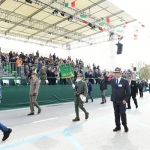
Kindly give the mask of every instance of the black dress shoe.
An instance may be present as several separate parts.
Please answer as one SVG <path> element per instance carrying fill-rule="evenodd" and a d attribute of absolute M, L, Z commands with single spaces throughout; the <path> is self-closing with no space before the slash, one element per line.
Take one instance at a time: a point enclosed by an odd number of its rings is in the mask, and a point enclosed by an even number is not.
<path fill-rule="evenodd" d="M 73 122 L 80 121 L 80 118 L 76 118 L 72 120 Z"/>
<path fill-rule="evenodd" d="M 113 129 L 114 132 L 121 130 L 121 127 L 115 127 L 117 128 Z"/>
<path fill-rule="evenodd" d="M 88 119 L 89 118 L 89 114 L 88 111 L 85 115 L 85 119 Z"/>
<path fill-rule="evenodd" d="M 41 113 L 41 109 L 39 109 L 38 112 L 39 115 Z"/>
<path fill-rule="evenodd" d="M 3 135 L 2 141 L 5 141 L 9 136 L 12 131 L 13 130 L 9 128 L 7 132 L 4 132 L 4 137 Z"/>
<path fill-rule="evenodd" d="M 131 109 L 131 107 L 127 107 L 126 109 Z"/>
<path fill-rule="evenodd" d="M 138 108 L 138 105 L 136 105 L 136 108 Z"/>
<path fill-rule="evenodd" d="M 35 114 L 33 113 L 29 113 L 28 116 L 33 115 Z"/>
<path fill-rule="evenodd" d="M 125 133 L 126 132 L 130 131 L 129 130 L 127 126 L 124 126 Z"/>
<path fill-rule="evenodd" d="M 102 104 L 104 104 L 104 102 L 99 103 Z"/>
<path fill-rule="evenodd" d="M 84 102 L 87 103 L 88 103 L 88 101 Z"/>

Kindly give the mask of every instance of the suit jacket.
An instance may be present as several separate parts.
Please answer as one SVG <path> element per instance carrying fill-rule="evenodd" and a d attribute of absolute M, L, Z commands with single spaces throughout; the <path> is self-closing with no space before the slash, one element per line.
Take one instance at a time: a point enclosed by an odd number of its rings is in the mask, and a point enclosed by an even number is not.
<path fill-rule="evenodd" d="M 29 95 L 33 95 L 35 92 L 37 96 L 38 94 L 39 89 L 40 85 L 40 82 L 38 78 L 34 78 L 36 79 L 31 79 L 30 82 L 30 88 Z"/>
<path fill-rule="evenodd" d="M 76 95 L 83 94 L 86 98 L 88 94 L 88 89 L 86 83 L 82 80 L 80 81 L 75 83 L 75 87 L 76 91 L 74 91 L 78 94 Z"/>
<path fill-rule="evenodd" d="M 92 86 L 91 82 L 88 82 L 87 85 L 88 89 L 88 93 L 90 93 L 92 90 Z"/>
<path fill-rule="evenodd" d="M 137 92 L 138 94 L 138 89 L 136 81 L 132 80 L 131 81 L 130 87 L 131 91 L 131 95 L 136 95 Z"/>
<path fill-rule="evenodd" d="M 126 79 L 122 78 L 121 79 L 119 83 L 118 84 L 118 88 L 116 85 L 116 79 L 112 79 L 110 82 L 112 88 L 111 101 L 118 103 L 122 103 L 123 100 L 129 101 L 128 100 L 130 97 L 130 93 L 131 95 L 130 90 L 129 83 Z"/>

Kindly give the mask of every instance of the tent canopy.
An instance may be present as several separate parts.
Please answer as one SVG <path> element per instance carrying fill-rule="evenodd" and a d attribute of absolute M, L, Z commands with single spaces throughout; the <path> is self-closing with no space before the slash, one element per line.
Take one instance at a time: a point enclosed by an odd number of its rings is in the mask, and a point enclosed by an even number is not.
<path fill-rule="evenodd" d="M 102 32 L 100 29 L 100 27 L 106 31 L 108 31 L 124 23 L 121 20 L 125 22 L 131 22 L 136 20 L 131 16 L 108 1 L 106 0 L 79 0 L 75 1 L 75 7 L 65 7 L 64 0 L 31 0 L 33 3 L 29 3 L 24 0 L 1 0 L 0 5 L 0 35 L 3 35 L 5 37 L 13 37 L 27 41 L 39 41 L 44 43 L 48 45 L 48 44 L 52 43 L 58 45 L 67 45 L 75 41 L 82 41 L 83 39 Z M 72 2 L 75 0 L 65 0 L 65 3 Z M 72 17 L 70 21 L 68 21 L 68 17 Z"/>

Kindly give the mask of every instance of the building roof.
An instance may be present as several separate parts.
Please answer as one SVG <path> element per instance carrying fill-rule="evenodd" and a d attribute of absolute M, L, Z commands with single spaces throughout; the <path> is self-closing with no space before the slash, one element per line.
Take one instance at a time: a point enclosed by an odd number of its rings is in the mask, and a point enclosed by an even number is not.
<path fill-rule="evenodd" d="M 136 20 L 134 18 L 113 4 L 106 0 L 79 0 L 75 1 L 75 7 L 71 8 L 71 7 L 68 8 L 64 6 L 64 0 L 28 0 L 33 2 L 29 3 L 24 0 L 1 0 L 0 5 L 0 35 L 4 37 L 20 39 L 28 42 L 36 42 L 43 43 L 47 45 L 52 44 L 61 46 L 63 45 L 67 45 L 75 41 L 79 41 L 89 43 L 89 41 L 84 41 L 83 39 L 102 32 L 100 29 L 101 25 L 103 25 L 104 30 L 108 31 L 122 24 L 121 19 L 128 23 Z M 73 21 L 68 21 L 69 16 L 73 17 Z M 65 3 L 74 1 L 72 0 L 65 0 Z M 111 20 L 107 22 L 106 19 Z M 91 30 L 90 24 L 93 28 Z M 63 17 L 63 12 L 65 14 Z"/>

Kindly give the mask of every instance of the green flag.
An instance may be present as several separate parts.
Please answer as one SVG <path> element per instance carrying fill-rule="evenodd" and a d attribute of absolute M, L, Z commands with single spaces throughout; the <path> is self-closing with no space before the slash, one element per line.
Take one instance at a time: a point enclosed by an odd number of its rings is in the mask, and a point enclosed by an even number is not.
<path fill-rule="evenodd" d="M 74 72 L 70 64 L 63 64 L 59 66 L 60 71 L 61 75 L 61 78 L 67 78 L 74 77 Z"/>

